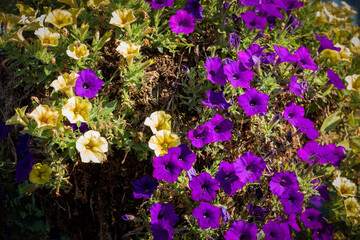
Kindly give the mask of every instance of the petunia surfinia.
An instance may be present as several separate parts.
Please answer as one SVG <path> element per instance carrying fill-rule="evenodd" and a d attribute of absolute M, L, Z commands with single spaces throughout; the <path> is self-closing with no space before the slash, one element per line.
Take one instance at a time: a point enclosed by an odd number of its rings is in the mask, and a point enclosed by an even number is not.
<path fill-rule="evenodd" d="M 224 96 L 223 91 L 213 91 L 209 90 L 206 95 L 208 99 L 201 102 L 204 104 L 204 105 L 209 107 L 221 109 L 227 110 L 231 105 L 229 102 L 227 102 Z"/>
<path fill-rule="evenodd" d="M 286 240 L 290 239 L 290 232 L 289 228 L 287 224 L 280 224 L 273 221 L 269 221 L 268 223 L 264 225 L 262 229 L 265 234 L 266 238 L 266 240 Z"/>
<path fill-rule="evenodd" d="M 46 105 L 40 105 L 36 107 L 28 116 L 36 121 L 38 129 L 43 127 L 47 128 L 51 128 L 56 127 L 56 126 L 58 122 L 59 112 L 54 109 Z"/>
<path fill-rule="evenodd" d="M 357 187 L 355 183 L 346 178 L 338 176 L 333 182 L 332 184 L 335 188 L 340 196 L 346 198 L 344 197 L 349 197 L 356 196 L 357 192 Z"/>
<path fill-rule="evenodd" d="M 227 162 L 220 162 L 219 170 L 215 177 L 220 183 L 220 187 L 223 188 L 224 192 L 230 196 L 232 196 L 239 189 L 240 189 L 245 186 L 245 183 L 241 182 L 239 177 L 236 173 L 234 165 L 234 163 L 231 164 Z"/>
<path fill-rule="evenodd" d="M 352 74 L 354 75 L 347 76 L 346 75 L 345 80 L 348 84 L 347 89 L 352 91 L 356 91 L 360 93 L 360 75 L 358 74 Z"/>
<path fill-rule="evenodd" d="M 162 130 L 171 130 L 171 116 L 163 111 L 155 111 L 157 112 L 153 112 L 150 116 L 145 119 L 144 125 L 149 126 L 154 134 L 159 131 Z"/>
<path fill-rule="evenodd" d="M 253 72 L 244 67 L 244 65 L 239 61 L 231 63 L 225 65 L 224 68 L 224 72 L 227 76 L 227 78 L 233 87 L 240 87 L 249 88 L 250 86 L 250 82 L 253 78 L 254 74 L 254 72 Z"/>
<path fill-rule="evenodd" d="M 106 156 L 105 154 L 108 150 L 108 145 L 107 140 L 103 137 L 101 137 L 99 132 L 93 130 L 89 130 L 82 136 L 80 136 L 76 142 L 76 148 L 80 153 L 81 161 L 84 163 L 94 162 L 95 163 L 101 163 L 105 161 L 106 160 Z"/>
<path fill-rule="evenodd" d="M 203 10 L 201 4 L 200 5 L 199 0 L 188 0 L 188 1 L 185 6 L 184 10 L 188 12 L 190 14 L 197 20 L 202 20 L 203 18 L 202 12 Z"/>
<path fill-rule="evenodd" d="M 20 124 L 26 126 L 28 124 L 28 120 L 26 116 L 25 117 L 25 112 L 28 106 L 25 106 L 20 109 L 21 108 L 15 108 L 15 115 L 14 115 L 9 119 L 5 122 L 5 125 L 9 125 Z"/>
<path fill-rule="evenodd" d="M 231 120 L 225 119 L 219 114 L 217 114 L 212 117 L 211 121 L 210 121 L 205 124 L 204 125 L 208 126 L 211 133 L 213 137 L 212 138 L 212 142 L 222 141 L 226 141 L 230 140 L 232 135 L 231 132 L 233 126 L 233 122 Z"/>
<path fill-rule="evenodd" d="M 309 119 L 305 118 L 301 118 L 303 119 L 299 119 L 298 126 L 300 131 L 304 133 L 309 139 L 314 140 L 318 137 L 319 137 L 319 133 L 314 127 L 314 122 Z"/>
<path fill-rule="evenodd" d="M 264 29 L 266 28 L 267 20 L 265 17 L 258 16 L 255 12 L 251 11 L 247 11 L 247 12 L 241 14 L 242 19 L 246 22 L 245 23 L 249 29 L 255 28 L 256 29 Z"/>
<path fill-rule="evenodd" d="M 68 119 L 70 123 L 77 123 L 78 121 L 83 122 L 87 122 L 89 118 L 90 112 L 92 108 L 92 106 L 88 99 L 84 99 L 80 97 L 76 96 L 72 97 L 67 102 L 62 108 L 62 114 Z"/>
<path fill-rule="evenodd" d="M 275 49 L 276 53 L 278 56 L 276 63 L 276 65 L 277 65 L 283 62 L 293 62 L 293 63 L 297 61 L 296 55 L 290 54 L 288 49 L 284 47 L 273 45 L 274 49 Z"/>
<path fill-rule="evenodd" d="M 171 183 L 175 182 L 177 180 L 178 176 L 182 171 L 183 169 L 182 165 L 178 159 L 178 155 L 174 152 L 173 151 L 169 151 L 168 153 L 162 156 L 155 157 L 154 156 L 152 166 L 153 164 L 154 169 L 153 173 L 153 177 L 157 179 L 158 180 L 164 180 Z"/>
<path fill-rule="evenodd" d="M 65 10 L 55 9 L 48 14 L 45 20 L 45 22 L 51 23 L 52 24 L 59 29 L 67 25 L 69 25 L 73 24 L 72 16 L 71 13 Z"/>
<path fill-rule="evenodd" d="M 73 88 L 75 85 L 75 83 L 79 75 L 77 73 L 73 72 L 69 73 L 71 74 L 65 73 L 61 75 L 49 85 L 54 88 L 55 91 L 62 91 L 66 93 L 66 94 L 69 98 L 73 97 L 74 93 L 73 92 Z"/>
<path fill-rule="evenodd" d="M 289 189 L 299 190 L 299 185 L 297 182 L 297 177 L 295 173 L 290 171 L 285 171 L 287 172 L 281 172 L 275 173 L 271 180 L 269 184 L 270 189 L 272 193 L 278 196 L 282 195 L 282 193 Z"/>
<path fill-rule="evenodd" d="M 24 133 L 26 134 L 23 134 L 19 137 L 18 144 L 16 148 L 16 154 L 23 155 L 28 151 L 28 148 L 30 144 L 29 139 L 30 139 L 30 135 L 28 133 Z"/>
<path fill-rule="evenodd" d="M 154 223 L 156 224 L 152 224 L 149 229 L 150 229 L 152 235 L 154 240 L 173 240 L 174 238 L 173 239 L 174 232 L 172 226 L 167 224 L 159 223 Z"/>
<path fill-rule="evenodd" d="M 0 142 L 3 141 L 9 132 L 10 131 L 10 127 L 6 125 L 3 121 L 0 121 Z"/>
<path fill-rule="evenodd" d="M 28 151 L 22 156 L 22 158 L 16 162 L 16 172 L 14 180 L 17 181 L 25 181 L 28 177 L 32 169 L 32 167 L 35 163 L 35 161 L 32 154 Z"/>
<path fill-rule="evenodd" d="M 43 27 L 38 29 L 33 33 L 40 39 L 42 47 L 43 46 L 57 46 L 58 44 L 58 39 L 60 38 L 60 34 L 56 32 L 55 33 L 52 29 L 45 27 Z"/>
<path fill-rule="evenodd" d="M 134 189 L 133 196 L 134 194 L 134 198 L 150 198 L 158 186 L 159 185 L 158 181 L 157 181 L 153 179 L 147 175 L 146 175 L 140 179 L 134 181 L 133 185 Z"/>
<path fill-rule="evenodd" d="M 257 44 L 253 44 L 249 46 L 249 48 L 244 51 L 239 51 L 238 54 L 238 61 L 240 61 L 246 68 L 250 68 L 256 65 L 260 64 L 262 55 L 263 55 L 263 52 L 267 46 L 261 47 Z"/>
<path fill-rule="evenodd" d="M 130 24 L 136 20 L 136 19 L 133 13 L 133 11 L 134 10 L 125 8 L 123 9 L 118 9 L 113 12 L 112 13 L 112 18 L 111 18 L 109 23 L 116 26 L 120 28 L 123 28 L 130 29 Z"/>
<path fill-rule="evenodd" d="M 284 118 L 289 121 L 291 125 L 298 126 L 299 124 L 299 120 L 300 122 L 303 118 L 305 114 L 305 111 L 303 107 L 301 106 L 295 105 L 295 104 L 291 102 L 287 104 L 285 109 L 284 110 Z"/>
<path fill-rule="evenodd" d="M 300 83 L 297 83 L 297 76 L 299 75 L 296 75 L 291 77 L 290 83 L 288 87 L 289 91 L 292 92 L 302 98 L 304 98 L 302 88 Z"/>
<path fill-rule="evenodd" d="M 173 153 L 177 158 L 183 169 L 187 171 L 191 169 L 192 168 L 192 164 L 196 161 L 196 154 L 191 151 L 188 146 L 184 144 L 180 144 L 179 146 L 171 148 L 169 148 L 168 153 Z"/>
<path fill-rule="evenodd" d="M 342 90 L 342 89 L 346 89 L 346 87 L 340 78 L 338 74 L 337 74 L 330 69 L 327 69 L 327 76 L 329 80 L 327 84 L 333 84 L 337 89 Z"/>
<path fill-rule="evenodd" d="M 102 87 L 104 83 L 101 79 L 96 76 L 95 72 L 93 72 L 90 68 L 82 70 L 79 74 L 78 72 L 79 77 L 77 79 L 75 83 L 75 94 L 81 97 L 93 98 L 98 92 Z"/>
<path fill-rule="evenodd" d="M 205 229 L 210 228 L 215 229 L 219 227 L 220 225 L 219 219 L 221 212 L 219 208 L 210 204 L 211 203 L 205 202 L 201 202 L 199 206 L 200 207 L 195 208 L 192 213 L 197 220 L 199 225 L 201 229 Z"/>
<path fill-rule="evenodd" d="M 189 14 L 187 11 L 183 10 L 178 10 L 175 15 L 172 16 L 169 21 L 169 27 L 170 25 L 172 31 L 177 34 L 180 33 L 188 34 L 194 31 L 194 27 L 196 24 L 196 20 L 193 15 Z"/>
<path fill-rule="evenodd" d="M 322 217 L 322 213 L 319 211 L 313 208 L 306 208 L 305 212 L 302 213 L 299 217 L 302 222 L 303 222 L 305 227 L 310 229 L 315 230 L 322 228 L 322 222 L 321 224 Z"/>
<path fill-rule="evenodd" d="M 159 9 L 165 7 L 173 7 L 173 4 L 174 0 L 144 0 L 147 2 L 151 5 L 151 8 L 155 9 Z"/>
<path fill-rule="evenodd" d="M 315 34 L 317 39 L 320 43 L 320 46 L 318 50 L 318 53 L 320 53 L 324 50 L 327 49 L 334 50 L 338 52 L 342 49 L 338 47 L 335 47 L 333 43 L 333 42 L 325 37 L 319 37 L 319 36 L 316 32 Z"/>
<path fill-rule="evenodd" d="M 243 183 L 259 181 L 263 171 L 264 171 L 266 166 L 266 162 L 260 157 L 258 157 L 249 151 L 248 152 L 244 154 L 234 162 L 234 166 L 236 173 L 239 177 L 240 179 Z"/>
<path fill-rule="evenodd" d="M 303 69 L 309 69 L 313 71 L 317 71 L 317 67 L 310 55 L 309 50 L 309 49 L 303 46 L 301 46 L 294 53 L 297 58 L 297 60 L 300 65 Z"/>
<path fill-rule="evenodd" d="M 216 83 L 222 86 L 225 86 L 226 84 L 226 75 L 225 75 L 221 59 L 219 57 L 216 57 L 212 58 L 207 58 L 206 61 L 205 67 L 207 71 L 207 77 L 211 82 L 215 84 Z"/>
<path fill-rule="evenodd" d="M 210 174 L 206 172 L 203 172 L 199 174 L 199 176 L 192 178 L 193 179 L 189 182 L 189 186 L 191 190 L 192 189 L 191 195 L 193 199 L 193 200 L 198 201 L 204 200 L 208 201 L 212 201 L 214 200 L 216 196 L 216 192 L 219 188 L 220 184 L 218 180 L 212 178 Z"/>
<path fill-rule="evenodd" d="M 229 213 L 225 207 L 224 206 L 220 206 L 219 208 L 221 212 L 221 217 L 223 221 L 224 225 L 225 224 L 229 221 L 231 221 L 231 217 Z"/>
<path fill-rule="evenodd" d="M 256 236 L 258 231 L 257 227 L 255 223 L 247 223 L 243 221 L 239 220 L 233 222 L 229 230 L 225 233 L 224 238 L 227 240 L 233 240 L 237 239 L 246 240 L 256 240 L 257 238 Z"/>
<path fill-rule="evenodd" d="M 154 203 L 150 209 L 151 219 L 151 224 L 161 223 L 170 225 L 171 226 L 177 225 L 176 224 L 179 219 L 179 218 L 174 211 L 174 210 L 173 206 L 169 203 L 162 203 L 164 204 L 158 203 Z"/>
<path fill-rule="evenodd" d="M 140 54 L 140 45 L 133 43 L 129 41 L 120 41 L 120 43 L 116 50 L 118 52 L 127 60 L 128 65 L 131 65 L 133 61 L 134 58 Z"/>
<path fill-rule="evenodd" d="M 188 137 L 189 139 L 196 148 L 200 148 L 204 146 L 206 144 L 213 142 L 213 137 L 212 132 L 208 125 L 204 124 L 205 125 L 200 126 L 195 129 L 189 131 L 188 133 Z"/>
<path fill-rule="evenodd" d="M 75 41 L 75 43 L 69 45 L 67 50 L 66 52 L 68 56 L 77 60 L 79 60 L 83 58 L 88 56 L 89 55 L 89 51 L 86 46 L 86 45 L 79 42 L 80 41 Z"/>
<path fill-rule="evenodd" d="M 32 183 L 40 184 L 44 184 L 49 181 L 50 175 L 52 172 L 51 168 L 46 164 L 37 163 L 33 165 L 32 168 L 31 172 L 29 174 L 29 181 Z"/>
<path fill-rule="evenodd" d="M 289 215 L 293 213 L 298 214 L 300 214 L 302 211 L 302 206 L 304 198 L 304 195 L 296 190 L 291 188 L 289 188 L 279 196 L 278 197 L 283 205 L 284 212 Z"/>
<path fill-rule="evenodd" d="M 151 137 L 148 143 L 150 149 L 154 150 L 156 156 L 158 156 L 163 155 L 167 153 L 169 148 L 173 147 L 177 147 L 180 143 L 180 138 L 175 134 L 168 130 L 161 130 L 156 132 L 156 134 Z"/>
<path fill-rule="evenodd" d="M 251 115 L 261 114 L 265 115 L 267 111 L 267 104 L 269 100 L 269 96 L 256 90 L 255 88 L 249 88 L 247 89 L 246 89 L 244 94 L 238 97 L 238 104 L 243 107 L 244 111 L 245 111 L 246 115 L 253 116 Z"/>

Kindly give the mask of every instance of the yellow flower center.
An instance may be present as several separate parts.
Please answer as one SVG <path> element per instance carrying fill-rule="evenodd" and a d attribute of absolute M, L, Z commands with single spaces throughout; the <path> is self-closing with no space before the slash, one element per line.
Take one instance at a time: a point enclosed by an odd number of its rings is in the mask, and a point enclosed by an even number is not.
<path fill-rule="evenodd" d="M 46 37 L 44 37 L 43 42 L 45 44 L 49 44 L 50 43 L 50 39 Z"/>

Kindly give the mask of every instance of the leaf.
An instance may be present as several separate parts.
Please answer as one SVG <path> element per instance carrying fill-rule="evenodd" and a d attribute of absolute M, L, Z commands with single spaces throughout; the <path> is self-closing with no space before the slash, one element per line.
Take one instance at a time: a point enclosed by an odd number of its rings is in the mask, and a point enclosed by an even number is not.
<path fill-rule="evenodd" d="M 109 31 L 105 33 L 98 42 L 96 48 L 97 50 L 101 50 L 107 41 L 109 41 L 112 34 L 112 32 L 109 32 Z"/>
<path fill-rule="evenodd" d="M 69 150 L 69 154 L 70 158 L 74 161 L 77 159 L 75 157 L 76 153 L 75 148 L 74 147 L 70 147 Z"/>
<path fill-rule="evenodd" d="M 341 112 L 337 112 L 333 114 L 332 114 L 326 118 L 321 127 L 320 131 L 324 132 L 325 131 L 330 131 L 336 128 L 339 123 L 341 119 Z"/>
<path fill-rule="evenodd" d="M 45 65 L 44 71 L 46 76 L 50 75 L 53 69 L 53 66 L 51 65 L 47 65 L 46 67 Z"/>
<path fill-rule="evenodd" d="M 354 116 L 353 111 L 352 111 L 349 116 L 349 118 L 344 122 L 346 123 L 353 127 L 357 126 L 356 125 Z"/>
<path fill-rule="evenodd" d="M 117 104 L 117 100 L 115 100 L 107 104 L 103 110 L 98 114 L 100 115 L 107 115 L 111 113 L 115 110 Z"/>
<path fill-rule="evenodd" d="M 90 121 L 95 118 L 98 114 L 98 112 L 100 108 L 100 106 L 95 106 L 95 108 L 94 106 L 90 112 L 89 117 L 89 121 Z"/>

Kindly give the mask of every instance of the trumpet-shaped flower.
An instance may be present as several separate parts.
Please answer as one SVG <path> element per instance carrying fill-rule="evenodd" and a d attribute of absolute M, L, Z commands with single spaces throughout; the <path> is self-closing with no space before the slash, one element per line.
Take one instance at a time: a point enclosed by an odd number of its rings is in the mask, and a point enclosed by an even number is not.
<path fill-rule="evenodd" d="M 215 177 L 220 183 L 220 187 L 222 187 L 224 191 L 224 192 L 230 196 L 234 194 L 239 189 L 240 189 L 246 185 L 242 182 L 241 182 L 235 171 L 235 168 L 233 163 L 231 164 L 227 162 L 220 162 L 219 170 Z"/>
<path fill-rule="evenodd" d="M 258 231 L 258 230 L 255 223 L 245 223 L 244 221 L 238 220 L 240 221 L 234 221 L 229 230 L 225 233 L 224 238 L 227 240 L 233 240 L 237 239 L 246 240 L 255 240 L 257 239 L 256 235 Z"/>
<path fill-rule="evenodd" d="M 68 46 L 68 50 L 66 52 L 68 56 L 77 60 L 79 60 L 89 55 L 89 51 L 86 46 L 86 45 L 79 42 L 80 41 L 75 41 L 75 43 Z"/>
<path fill-rule="evenodd" d="M 352 60 L 353 55 L 349 48 L 345 47 L 344 45 L 336 44 L 335 47 L 340 48 L 342 49 L 339 51 L 329 49 L 325 49 L 322 53 L 322 57 L 325 58 L 330 58 L 334 64 L 340 61 L 351 62 Z"/>
<path fill-rule="evenodd" d="M 234 162 L 234 168 L 238 177 L 240 178 L 240 181 L 244 183 L 251 182 L 259 181 L 266 166 L 266 162 L 260 157 L 258 157 L 249 151 L 248 152 L 244 154 Z"/>
<path fill-rule="evenodd" d="M 231 105 L 229 102 L 227 102 L 224 96 L 223 91 L 213 91 L 209 90 L 206 94 L 208 99 L 201 102 L 206 106 L 214 108 L 223 109 L 227 110 Z"/>
<path fill-rule="evenodd" d="M 95 73 L 89 68 L 84 70 L 82 70 L 79 74 L 78 72 L 79 76 L 77 79 L 75 83 L 75 92 L 78 96 L 83 97 L 91 98 L 95 97 L 95 96 L 102 87 L 104 83 L 101 79 L 97 77 Z"/>
<path fill-rule="evenodd" d="M 323 50 L 328 49 L 332 50 L 339 51 L 342 49 L 338 47 L 335 47 L 333 43 L 333 42 L 325 37 L 319 37 L 319 36 L 316 32 L 315 34 L 317 39 L 320 42 L 320 46 L 318 50 L 318 53 L 321 53 Z"/>
<path fill-rule="evenodd" d="M 157 111 L 153 113 L 150 116 L 145 119 L 144 125 L 149 126 L 154 134 L 161 130 L 171 130 L 171 116 L 163 111 Z"/>
<path fill-rule="evenodd" d="M 152 224 L 149 229 L 150 229 L 152 235 L 154 240 L 173 240 L 174 238 L 173 239 L 174 232 L 172 226 L 167 224 L 161 223 L 154 223 L 156 224 Z"/>
<path fill-rule="evenodd" d="M 285 171 L 287 172 L 281 172 L 275 173 L 270 182 L 269 186 L 272 193 L 277 195 L 278 196 L 279 196 L 288 189 L 291 188 L 295 190 L 299 190 L 299 185 L 297 182 L 297 177 L 295 173 L 290 171 Z"/>
<path fill-rule="evenodd" d="M 87 163 L 92 162 L 97 163 L 101 163 L 105 160 L 106 156 L 105 154 L 108 150 L 108 144 L 105 138 L 100 136 L 100 133 L 96 131 L 90 130 L 89 130 L 82 136 L 76 141 L 76 149 L 80 152 L 81 160 L 82 162 Z"/>
<path fill-rule="evenodd" d="M 258 113 L 265 115 L 267 111 L 267 104 L 269 100 L 269 96 L 256 90 L 255 88 L 248 88 L 243 95 L 239 96 L 238 99 L 238 104 L 243 107 L 244 111 L 245 111 L 246 115 L 252 116 L 253 115 L 260 114 Z"/>
<path fill-rule="evenodd" d="M 291 54 L 290 54 L 288 49 L 284 47 L 273 45 L 274 49 L 276 52 L 278 56 L 278 58 L 276 62 L 276 66 L 277 65 L 283 62 L 296 62 L 297 60 L 296 56 Z"/>
<path fill-rule="evenodd" d="M 250 86 L 250 82 L 253 78 L 254 74 L 251 70 L 249 70 L 239 61 L 231 63 L 225 65 L 224 68 L 224 72 L 227 76 L 227 78 L 230 82 L 233 87 L 240 87 L 249 88 Z"/>
<path fill-rule="evenodd" d="M 300 214 L 302 211 L 302 206 L 304 198 L 304 195 L 301 193 L 291 188 L 289 188 L 279 196 L 278 196 L 284 208 L 284 212 L 289 215 L 293 213 L 298 214 Z"/>
<path fill-rule="evenodd" d="M 206 172 L 203 172 L 199 174 L 199 176 L 192 178 L 193 179 L 189 182 L 189 186 L 191 190 L 192 189 L 191 195 L 193 199 L 194 200 L 199 201 L 204 200 L 208 201 L 212 201 L 214 200 L 216 196 L 216 192 L 219 188 L 220 183 L 217 179 L 213 179 L 210 174 Z"/>
<path fill-rule="evenodd" d="M 305 227 L 310 229 L 315 230 L 322 228 L 322 213 L 319 211 L 315 209 L 311 208 L 306 208 L 305 212 L 304 212 L 300 215 L 300 219 L 304 224 Z"/>
<path fill-rule="evenodd" d="M 159 9 L 165 7 L 173 7 L 173 4 L 174 0 L 144 0 L 147 2 L 151 5 L 151 8 L 155 9 Z"/>
<path fill-rule="evenodd" d="M 215 84 L 216 83 L 222 86 L 225 86 L 226 84 L 226 75 L 225 75 L 221 59 L 219 57 L 216 57 L 212 58 L 207 58 L 206 61 L 205 67 L 207 71 L 207 77 L 211 82 Z"/>
<path fill-rule="evenodd" d="M 71 74 L 65 73 L 61 75 L 49 85 L 55 89 L 55 91 L 62 91 L 66 93 L 66 94 L 69 98 L 73 97 L 73 89 L 72 89 L 75 85 L 75 83 L 79 75 L 77 73 L 73 72 L 69 73 Z"/>
<path fill-rule="evenodd" d="M 28 122 L 28 120 L 25 115 L 25 112 L 27 108 L 27 106 L 25 106 L 20 109 L 21 108 L 16 108 L 15 111 L 15 115 L 6 121 L 5 124 L 8 125 L 20 124 L 26 126 Z"/>
<path fill-rule="evenodd" d="M 255 28 L 256 29 L 264 29 L 266 28 L 267 20 L 265 17 L 258 16 L 255 12 L 251 11 L 247 11 L 247 12 L 241 14 L 242 19 L 246 22 L 245 23 L 249 29 Z"/>
<path fill-rule="evenodd" d="M 360 39 L 357 37 L 352 37 L 352 39 L 350 41 L 350 49 L 352 53 L 355 53 L 360 54 Z"/>
<path fill-rule="evenodd" d="M 201 4 L 200 5 L 199 0 L 188 0 L 188 1 L 185 6 L 185 8 L 184 10 L 188 12 L 190 14 L 197 20 L 202 20 L 203 18 L 202 12 L 203 10 Z"/>
<path fill-rule="evenodd" d="M 97 8 L 101 5 L 109 5 L 110 3 L 110 1 L 108 0 L 88 0 L 87 5 L 88 7 L 92 7 L 90 6 Z"/>
<path fill-rule="evenodd" d="M 36 164 L 32 166 L 32 169 L 29 175 L 29 181 L 36 184 L 44 184 L 49 181 L 50 175 L 52 172 L 51 168 L 46 164 L 36 163 Z"/>
<path fill-rule="evenodd" d="M 288 225 L 289 224 L 281 224 L 277 223 L 274 221 L 269 221 L 268 223 L 264 225 L 262 229 L 265 234 L 266 238 L 266 240 L 284 240 L 291 239 L 290 235 L 291 235 Z"/>
<path fill-rule="evenodd" d="M 181 163 L 178 159 L 177 151 L 173 151 L 169 150 L 170 151 L 166 154 L 162 156 L 156 157 L 153 158 L 153 162 L 152 164 L 154 168 L 153 175 L 153 177 L 157 179 L 158 180 L 164 180 L 171 183 L 175 182 L 177 180 L 178 176 L 182 171 L 183 167 Z M 169 148 L 173 150 L 175 148 Z"/>
<path fill-rule="evenodd" d="M 5 139 L 6 135 L 9 133 L 10 129 L 10 127 L 6 125 L 5 124 L 3 121 L 0 121 L 0 142 Z"/>
<path fill-rule="evenodd" d="M 57 46 L 58 44 L 58 40 L 60 36 L 60 34 L 56 32 L 53 32 L 50 28 L 44 27 L 42 28 L 40 28 L 35 31 L 34 34 L 40 39 L 42 47 L 43 46 Z"/>
<path fill-rule="evenodd" d="M 317 67 L 310 55 L 309 50 L 309 49 L 303 46 L 301 46 L 294 53 L 297 58 L 297 60 L 300 65 L 303 69 L 309 69 L 313 71 L 317 71 Z"/>
<path fill-rule="evenodd" d="M 189 131 L 188 133 L 188 137 L 191 141 L 193 145 L 197 148 L 201 148 L 202 147 L 206 144 L 213 142 L 213 137 L 212 132 L 208 125 L 205 124 L 201 126 Z"/>
<path fill-rule="evenodd" d="M 136 19 L 133 13 L 133 11 L 134 10 L 125 8 L 126 9 L 119 9 L 112 12 L 112 17 L 110 20 L 110 24 L 114 25 L 121 28 L 129 28 L 131 23 L 135 21 Z"/>
<path fill-rule="evenodd" d="M 354 74 L 350 76 L 346 76 L 345 81 L 349 83 L 348 84 L 347 89 L 350 90 L 356 91 L 360 92 L 360 75 L 358 74 Z"/>
<path fill-rule="evenodd" d="M 62 114 L 68 119 L 70 123 L 75 123 L 79 121 L 82 122 L 87 122 L 89 117 L 89 114 L 92 108 L 92 106 L 88 99 L 84 99 L 80 97 L 76 96 L 75 96 L 67 100 L 69 101 L 64 105 L 62 109 Z"/>
<path fill-rule="evenodd" d="M 360 206 L 356 199 L 357 198 L 351 197 L 344 200 L 345 210 L 348 217 L 351 217 L 360 218 Z"/>
<path fill-rule="evenodd" d="M 162 223 L 166 225 L 175 226 L 179 218 L 175 212 L 173 206 L 169 203 L 162 203 L 164 204 L 158 203 L 154 203 L 150 209 L 151 219 L 151 224 Z"/>
<path fill-rule="evenodd" d="M 188 34 L 194 31 L 194 26 L 196 25 L 196 21 L 195 17 L 184 10 L 178 10 L 175 15 L 172 16 L 169 21 L 169 27 L 170 25 L 172 31 L 177 34 L 180 33 Z"/>
<path fill-rule="evenodd" d="M 218 228 L 220 224 L 219 219 L 221 212 L 219 208 L 207 202 L 201 202 L 199 206 L 200 207 L 195 208 L 192 213 L 197 220 L 199 225 L 201 229 L 206 229 L 210 227 L 214 229 Z"/>
<path fill-rule="evenodd" d="M 345 85 L 344 84 L 340 78 L 339 75 L 334 72 L 330 69 L 327 69 L 327 76 L 329 79 L 329 80 L 327 84 L 332 84 L 337 88 L 340 90 L 342 89 L 346 89 Z"/>
<path fill-rule="evenodd" d="M 45 20 L 45 22 L 51 23 L 52 24 L 59 29 L 67 25 L 69 25 L 73 24 L 73 19 L 71 13 L 65 10 L 56 9 L 49 13 Z"/>
<path fill-rule="evenodd" d="M 148 144 L 151 149 L 154 150 L 156 156 L 158 156 L 166 154 L 169 148 L 173 147 L 177 147 L 180 143 L 180 138 L 175 134 L 168 130 L 159 130 L 161 131 L 157 131 L 155 135 L 151 137 Z"/>
<path fill-rule="evenodd" d="M 134 193 L 133 191 L 134 198 L 150 198 L 158 186 L 159 185 L 158 181 L 157 181 L 153 179 L 147 175 L 146 175 L 140 179 L 136 180 L 133 184 L 134 188 Z"/>
<path fill-rule="evenodd" d="M 54 109 L 46 105 L 38 105 L 29 115 L 29 117 L 33 119 L 37 122 L 38 126 L 38 128 L 46 127 L 47 128 L 56 127 L 56 125 L 58 121 L 59 113 Z"/>
<path fill-rule="evenodd" d="M 332 183 L 338 192 L 339 195 L 343 197 L 345 197 L 356 196 L 357 192 L 357 188 L 356 184 L 346 178 L 341 177 L 337 177 Z"/>
<path fill-rule="evenodd" d="M 127 60 L 128 64 L 131 64 L 134 57 L 135 57 L 140 54 L 140 48 L 141 46 L 136 44 L 129 41 L 120 41 L 120 43 L 116 50 L 117 51 Z"/>

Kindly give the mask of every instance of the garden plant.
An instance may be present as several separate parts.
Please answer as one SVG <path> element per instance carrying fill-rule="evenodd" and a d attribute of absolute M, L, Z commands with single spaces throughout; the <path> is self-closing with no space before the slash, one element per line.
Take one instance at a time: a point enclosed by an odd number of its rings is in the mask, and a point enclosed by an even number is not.
<path fill-rule="evenodd" d="M 315 0 L 35 0 L 9 1 L 0 6 L 0 121 L 0 239 L 184 239 L 299 240 L 360 239 L 360 29 L 352 17 L 358 12 L 343 0 L 340 4 Z"/>

